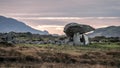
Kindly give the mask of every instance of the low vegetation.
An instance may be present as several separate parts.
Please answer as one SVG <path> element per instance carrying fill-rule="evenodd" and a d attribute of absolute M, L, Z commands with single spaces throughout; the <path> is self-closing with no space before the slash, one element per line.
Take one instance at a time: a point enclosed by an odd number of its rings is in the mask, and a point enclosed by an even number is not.
<path fill-rule="evenodd" d="M 117 43 L 93 43 L 88 46 L 78 46 L 62 45 L 44 44 L 17 44 L 13 46 L 3 46 L 8 44 L 0 44 L 0 66 L 3 67 L 14 67 L 33 68 L 81 68 L 79 67 L 84 68 L 119 68 L 120 66 L 120 44 L 119 42 Z"/>

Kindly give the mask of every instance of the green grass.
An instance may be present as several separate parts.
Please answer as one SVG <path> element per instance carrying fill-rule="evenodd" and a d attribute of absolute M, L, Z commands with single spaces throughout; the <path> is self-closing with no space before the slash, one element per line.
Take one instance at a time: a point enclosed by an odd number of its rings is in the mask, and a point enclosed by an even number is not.
<path fill-rule="evenodd" d="M 118 43 L 96 43 L 92 44 L 88 47 L 93 47 L 107 49 L 105 48 L 112 49 L 120 49 L 120 44 Z"/>
<path fill-rule="evenodd" d="M 19 46 L 24 46 L 35 47 L 33 46 L 41 48 L 45 48 L 49 50 L 53 50 L 57 52 L 78 52 L 85 51 L 83 52 L 94 51 L 103 51 L 116 50 L 120 50 L 120 46 L 119 43 L 92 43 L 92 44 L 85 46 L 79 46 L 65 45 L 60 45 L 46 44 L 16 44 Z"/>

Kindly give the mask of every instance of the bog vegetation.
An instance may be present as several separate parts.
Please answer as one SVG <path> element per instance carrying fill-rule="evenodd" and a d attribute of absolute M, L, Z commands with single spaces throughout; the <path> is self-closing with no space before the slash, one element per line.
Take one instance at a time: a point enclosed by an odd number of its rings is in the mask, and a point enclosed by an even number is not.
<path fill-rule="evenodd" d="M 5 34 L 1 33 L 0 36 L 1 40 L 0 47 L 0 67 L 13 67 L 18 68 L 16 67 L 27 68 L 81 68 L 119 68 L 120 66 L 120 42 L 119 38 L 113 38 L 99 37 L 91 38 L 91 42 L 90 45 L 86 46 L 77 46 L 65 44 L 65 42 L 62 43 L 61 41 L 65 41 L 66 36 L 53 36 L 51 35 L 47 36 L 43 36 L 35 34 L 32 34 L 28 32 L 29 33 L 14 33 L 14 37 L 13 41 L 9 42 L 10 41 L 5 39 L 3 35 L 7 35 L 7 33 Z M 38 42 L 42 42 L 43 43 L 38 43 Z M 6 40 L 6 42 L 2 42 L 5 41 Z M 33 43 L 28 43 L 31 42 Z"/>

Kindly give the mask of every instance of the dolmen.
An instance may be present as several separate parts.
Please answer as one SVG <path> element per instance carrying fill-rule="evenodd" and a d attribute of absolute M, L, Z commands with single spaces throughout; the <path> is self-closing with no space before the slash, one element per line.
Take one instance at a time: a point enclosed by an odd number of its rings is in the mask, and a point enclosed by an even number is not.
<path fill-rule="evenodd" d="M 67 24 L 64 28 L 64 31 L 68 38 L 69 38 L 69 42 L 73 42 L 73 45 L 89 45 L 89 38 L 88 37 L 85 33 L 95 30 L 94 28 L 88 25 L 86 25 L 75 23 L 71 23 Z"/>

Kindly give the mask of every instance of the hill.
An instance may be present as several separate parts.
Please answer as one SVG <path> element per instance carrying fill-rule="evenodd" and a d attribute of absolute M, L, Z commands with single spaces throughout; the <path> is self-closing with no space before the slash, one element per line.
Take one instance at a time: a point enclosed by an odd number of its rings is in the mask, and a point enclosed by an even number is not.
<path fill-rule="evenodd" d="M 120 26 L 108 26 L 110 27 L 100 28 L 96 29 L 95 31 L 87 35 L 90 37 L 100 36 L 111 37 L 120 37 Z"/>
<path fill-rule="evenodd" d="M 24 23 L 14 19 L 5 17 L 4 16 L 0 16 L 0 32 L 9 32 L 13 31 L 14 32 L 30 32 L 34 34 L 48 35 L 49 34 L 48 31 L 42 31 L 34 29 L 33 28 L 29 26 Z"/>

